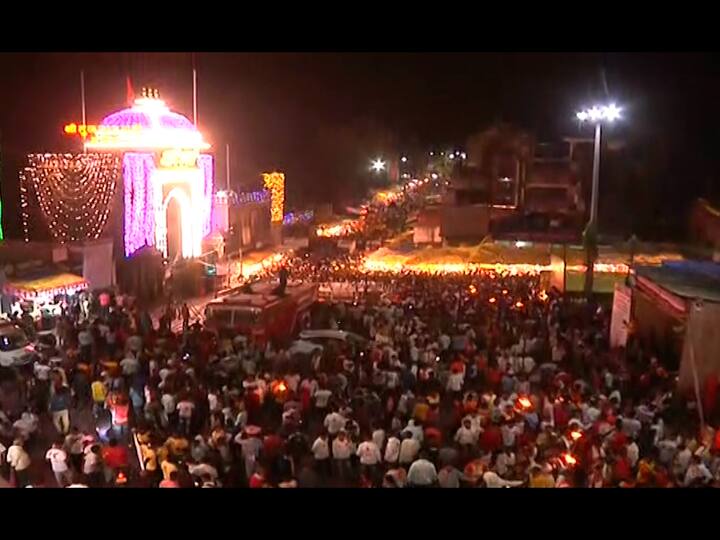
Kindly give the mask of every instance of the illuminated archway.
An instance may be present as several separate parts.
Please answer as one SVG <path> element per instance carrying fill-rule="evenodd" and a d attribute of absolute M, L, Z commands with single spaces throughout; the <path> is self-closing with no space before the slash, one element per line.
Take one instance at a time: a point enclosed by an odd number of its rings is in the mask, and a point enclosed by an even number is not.
<path fill-rule="evenodd" d="M 193 257 L 199 255 L 199 249 L 195 249 L 194 243 L 193 224 L 193 210 L 190 198 L 186 190 L 180 187 L 175 187 L 168 192 L 159 208 L 156 210 L 156 245 L 166 258 L 168 254 L 167 235 L 167 211 L 169 203 L 173 198 L 177 202 L 179 214 L 179 221 L 181 240 L 181 251 L 182 257 L 187 258 Z"/>

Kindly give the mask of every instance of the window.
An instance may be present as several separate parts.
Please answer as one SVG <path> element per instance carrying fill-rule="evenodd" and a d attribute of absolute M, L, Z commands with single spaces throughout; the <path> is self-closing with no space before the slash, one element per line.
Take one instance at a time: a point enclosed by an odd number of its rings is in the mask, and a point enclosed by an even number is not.
<path fill-rule="evenodd" d="M 214 308 L 210 307 L 208 311 L 208 319 L 209 319 L 216 324 L 222 326 L 230 326 L 232 321 L 232 311 L 227 308 Z"/>

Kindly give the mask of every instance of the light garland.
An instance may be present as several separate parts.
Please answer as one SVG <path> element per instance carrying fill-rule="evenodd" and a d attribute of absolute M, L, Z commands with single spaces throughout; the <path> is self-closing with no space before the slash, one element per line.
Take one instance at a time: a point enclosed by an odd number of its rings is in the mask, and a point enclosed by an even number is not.
<path fill-rule="evenodd" d="M 362 227 L 362 219 L 356 219 L 354 220 L 346 220 L 340 223 L 332 224 L 324 224 L 319 226 L 316 230 L 316 237 L 333 238 L 349 236 L 358 232 Z"/>
<path fill-rule="evenodd" d="M 283 173 L 277 172 L 270 173 L 262 173 L 265 188 L 270 191 L 271 199 L 271 222 L 276 223 L 282 223 L 283 220 L 284 206 L 285 176 Z"/>
<path fill-rule="evenodd" d="M 363 263 L 363 269 L 368 272 L 380 272 L 399 273 L 404 272 L 424 274 L 448 274 L 471 273 L 481 271 L 490 271 L 498 273 L 513 275 L 535 275 L 553 270 L 553 265 L 498 263 L 445 263 L 441 262 L 419 263 L 407 263 L 394 257 L 374 257 L 370 255 Z M 625 274 L 630 270 L 627 264 L 595 263 L 593 272 L 604 274 Z M 584 273 L 587 268 L 583 265 L 574 265 L 566 267 L 568 272 Z"/>
<path fill-rule="evenodd" d="M 269 191 L 265 190 L 259 190 L 261 191 L 247 192 L 242 192 L 236 195 L 235 199 L 232 204 L 264 203 L 271 199 L 271 195 Z"/>
<path fill-rule="evenodd" d="M 286 214 L 283 219 L 283 225 L 288 226 L 303 223 L 307 223 L 311 221 L 314 217 L 314 210 L 307 210 L 309 211 L 297 212 L 290 212 Z"/>
<path fill-rule="evenodd" d="M 130 256 L 139 249 L 147 245 L 151 246 L 155 244 L 155 218 L 153 185 L 151 179 L 156 167 L 152 154 L 140 153 L 125 153 L 123 159 L 124 203 L 124 246 L 126 256 Z"/>
<path fill-rule="evenodd" d="M 61 243 L 80 241 L 100 238 L 112 209 L 112 203 L 120 173 L 120 158 L 115 154 L 30 154 L 28 158 L 28 165 L 20 173 L 21 214 L 25 239 L 29 240 L 29 199 L 31 191 L 39 206 L 51 235 Z"/>

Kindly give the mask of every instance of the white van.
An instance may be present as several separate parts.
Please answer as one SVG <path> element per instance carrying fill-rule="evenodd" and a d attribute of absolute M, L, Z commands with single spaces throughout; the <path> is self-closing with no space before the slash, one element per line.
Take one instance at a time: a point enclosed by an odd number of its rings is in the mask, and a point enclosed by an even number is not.
<path fill-rule="evenodd" d="M 35 354 L 35 348 L 29 341 L 24 331 L 18 326 L 9 322 L 0 322 L 0 366 L 5 367 L 9 367 L 25 365 L 33 361 Z"/>

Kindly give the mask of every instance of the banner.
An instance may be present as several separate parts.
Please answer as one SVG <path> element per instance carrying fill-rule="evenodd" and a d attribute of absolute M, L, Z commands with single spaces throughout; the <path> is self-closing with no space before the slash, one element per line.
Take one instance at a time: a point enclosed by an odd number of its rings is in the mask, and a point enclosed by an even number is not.
<path fill-rule="evenodd" d="M 113 265 L 113 244 L 112 240 L 103 240 L 87 244 L 83 248 L 83 276 L 88 283 L 91 290 L 96 289 L 110 287 L 114 285 Z"/>
<path fill-rule="evenodd" d="M 691 391 L 695 385 L 703 389 L 707 376 L 720 376 L 720 315 L 720 304 L 695 300 L 691 305 L 689 313 L 679 374 L 678 386 L 681 391 L 686 392 Z"/>
<path fill-rule="evenodd" d="M 611 348 L 624 347 L 626 346 L 628 334 L 628 328 L 631 318 L 631 289 L 620 283 L 615 283 L 613 303 L 611 318 L 610 335 L 610 344 Z"/>

